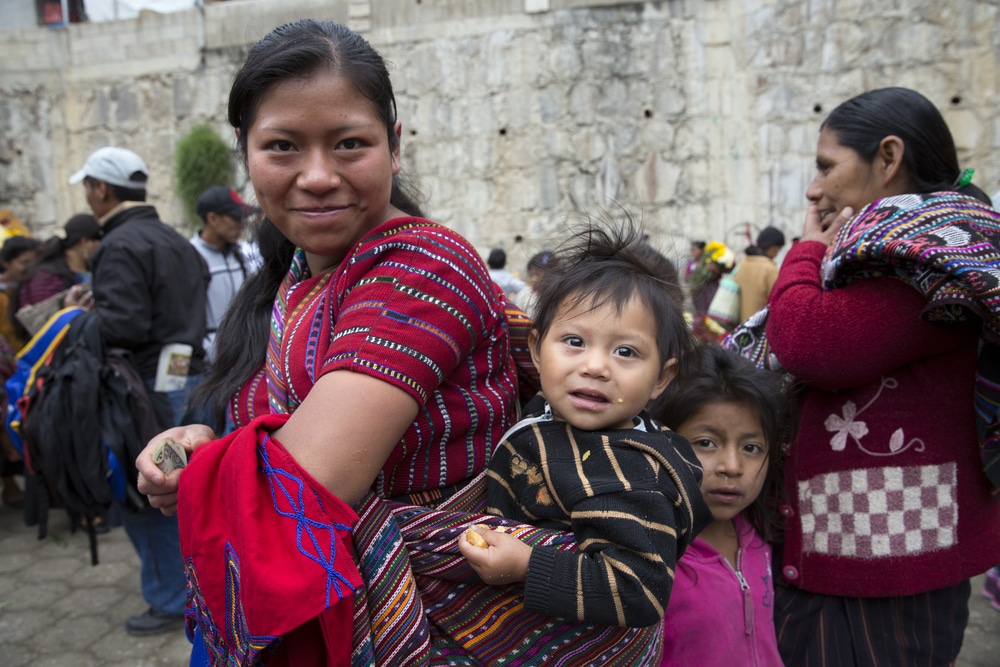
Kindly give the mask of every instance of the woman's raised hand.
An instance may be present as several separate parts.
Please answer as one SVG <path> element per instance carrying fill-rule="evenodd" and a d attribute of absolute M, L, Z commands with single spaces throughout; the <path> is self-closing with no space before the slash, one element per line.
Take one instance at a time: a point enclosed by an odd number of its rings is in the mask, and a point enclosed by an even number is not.
<path fill-rule="evenodd" d="M 854 214 L 854 209 L 848 206 L 842 209 L 827 226 L 823 224 L 816 201 L 810 200 L 800 241 L 819 241 L 830 246 L 843 226 Z"/>
<path fill-rule="evenodd" d="M 183 469 L 177 470 L 166 476 L 153 461 L 153 453 L 161 441 L 166 438 L 172 438 L 183 446 L 189 459 L 195 448 L 213 440 L 217 437 L 213 429 L 206 425 L 195 424 L 168 429 L 152 438 L 136 460 L 136 467 L 139 474 L 137 487 L 139 491 L 147 496 L 152 507 L 160 509 L 167 516 L 177 514 L 177 493 L 180 475 Z"/>

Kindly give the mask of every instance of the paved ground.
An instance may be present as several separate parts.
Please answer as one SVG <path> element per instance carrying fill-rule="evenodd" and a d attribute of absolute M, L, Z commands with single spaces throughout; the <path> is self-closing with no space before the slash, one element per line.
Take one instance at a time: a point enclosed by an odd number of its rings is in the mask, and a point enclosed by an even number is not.
<path fill-rule="evenodd" d="M 188 664 L 190 645 L 182 630 L 148 638 L 135 638 L 125 634 L 124 623 L 128 617 L 144 612 L 147 606 L 139 593 L 139 560 L 121 527 L 99 537 L 99 565 L 91 567 L 87 537 L 83 532 L 69 533 L 70 524 L 64 511 L 51 513 L 49 537 L 38 541 L 36 529 L 24 526 L 21 511 L 0 506 L 0 665 L 7 667 L 144 667 L 159 666 L 180 667 Z"/>
<path fill-rule="evenodd" d="M 146 606 L 139 595 L 138 560 L 121 527 L 99 537 L 99 566 L 91 567 L 86 536 L 81 532 L 70 534 L 65 512 L 52 513 L 49 538 L 37 541 L 35 528 L 24 527 L 20 512 L 0 506 L 0 665 L 7 667 L 145 667 L 158 666 L 183 667 L 191 649 L 182 631 L 143 639 L 129 637 L 122 626 L 128 617 L 143 612 Z M 1000 663 L 1000 612 L 994 611 L 981 595 L 981 576 L 973 582 L 970 622 L 958 667 L 997 667 Z"/>

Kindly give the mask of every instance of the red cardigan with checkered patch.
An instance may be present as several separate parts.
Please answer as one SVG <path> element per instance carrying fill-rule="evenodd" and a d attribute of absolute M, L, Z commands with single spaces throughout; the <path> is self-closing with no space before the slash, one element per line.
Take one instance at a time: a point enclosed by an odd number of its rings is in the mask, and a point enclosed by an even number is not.
<path fill-rule="evenodd" d="M 819 593 L 851 597 L 904 596 L 958 584 L 1000 562 L 1000 502 L 993 499 L 981 465 L 972 409 L 978 335 L 975 325 L 939 326 L 920 319 L 925 300 L 915 289 L 892 277 L 865 278 L 833 290 L 822 289 L 821 264 L 826 246 L 818 242 L 799 242 L 788 252 L 771 296 L 767 335 L 778 361 L 804 385 L 800 400 L 800 430 L 785 463 L 785 501 L 781 510 L 787 522 L 781 575 L 795 586 Z"/>

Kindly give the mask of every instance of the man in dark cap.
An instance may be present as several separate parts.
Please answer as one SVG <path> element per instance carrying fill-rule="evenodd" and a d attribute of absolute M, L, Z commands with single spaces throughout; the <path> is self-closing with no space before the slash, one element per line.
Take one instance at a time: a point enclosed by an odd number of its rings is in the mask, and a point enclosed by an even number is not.
<path fill-rule="evenodd" d="M 70 184 L 84 183 L 88 203 L 103 230 L 102 240 L 91 260 L 94 307 L 105 346 L 129 349 L 136 370 L 146 385 L 161 429 L 183 424 L 189 391 L 200 379 L 204 364 L 205 300 L 208 275 L 204 261 L 183 236 L 160 220 L 155 208 L 145 202 L 148 170 L 142 159 L 132 151 L 117 147 L 104 147 L 90 154 L 82 168 L 69 178 Z M 150 635 L 182 627 L 186 588 L 176 517 L 167 517 L 157 510 L 137 513 L 123 511 L 123 524 L 140 558 L 142 593 L 150 609 L 126 621 L 126 630 L 133 635 Z M 171 383 L 157 382 L 161 355 L 177 349 L 191 351 L 187 378 L 178 380 L 176 363 Z"/>
<path fill-rule="evenodd" d="M 740 322 L 744 321 L 765 306 L 778 275 L 778 267 L 773 261 L 785 244 L 785 236 L 780 230 L 772 226 L 767 226 L 759 233 L 755 244 L 747 248 L 746 255 L 733 276 L 733 280 L 740 286 Z"/>
<path fill-rule="evenodd" d="M 207 362 L 211 363 L 214 357 L 214 338 L 220 322 L 229 304 L 247 277 L 246 263 L 238 244 L 245 227 L 246 220 L 257 210 L 244 202 L 234 190 L 223 186 L 212 186 L 205 190 L 197 199 L 196 210 L 203 223 L 202 228 L 191 237 L 190 242 L 206 262 L 211 277 L 207 290 L 206 313 L 206 333 L 204 344 Z"/>

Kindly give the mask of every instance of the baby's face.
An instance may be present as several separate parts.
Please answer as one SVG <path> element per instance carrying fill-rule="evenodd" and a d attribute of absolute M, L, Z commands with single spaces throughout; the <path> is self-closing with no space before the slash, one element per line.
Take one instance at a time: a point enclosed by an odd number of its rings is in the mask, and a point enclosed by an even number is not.
<path fill-rule="evenodd" d="M 530 339 L 533 360 L 539 372 L 543 391 L 556 419 L 568 422 L 579 429 L 591 431 L 629 428 L 633 427 L 633 419 L 650 401 L 661 393 L 675 374 L 675 359 L 663 364 L 657 347 L 655 318 L 638 299 L 631 299 L 619 313 L 612 303 L 593 308 L 585 298 L 582 303 L 563 304 L 558 310 L 546 335 L 536 347 L 533 331 Z"/>

